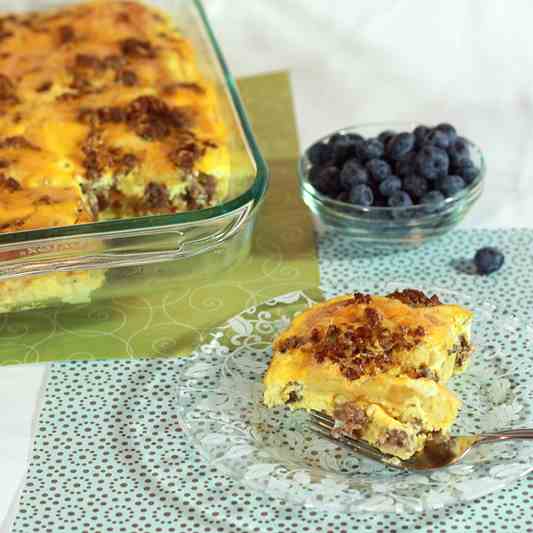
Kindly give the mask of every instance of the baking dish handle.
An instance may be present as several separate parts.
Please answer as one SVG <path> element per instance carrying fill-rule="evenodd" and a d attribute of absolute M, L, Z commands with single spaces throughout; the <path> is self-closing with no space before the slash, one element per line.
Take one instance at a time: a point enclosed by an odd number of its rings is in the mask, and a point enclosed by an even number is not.
<path fill-rule="evenodd" d="M 125 230 L 118 232 L 84 235 L 32 242 L 31 246 L 21 245 L 0 245 L 0 281 L 54 272 L 66 272 L 134 266 L 178 260 L 209 251 L 221 245 L 241 229 L 253 207 L 251 202 L 235 212 L 228 222 L 224 216 L 219 221 L 212 219 L 212 223 L 220 222 L 217 231 L 204 233 L 195 225 L 180 229 L 169 226 L 146 228 L 139 230 Z"/>

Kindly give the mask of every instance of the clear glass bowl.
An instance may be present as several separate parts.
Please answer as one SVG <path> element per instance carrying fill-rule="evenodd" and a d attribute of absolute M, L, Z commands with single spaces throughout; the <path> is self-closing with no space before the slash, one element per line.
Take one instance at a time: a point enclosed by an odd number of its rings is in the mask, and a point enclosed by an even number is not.
<path fill-rule="evenodd" d="M 198 277 L 209 278 L 229 267 L 248 253 L 258 209 L 265 195 L 268 183 L 268 168 L 259 150 L 234 79 L 230 73 L 199 0 L 147 0 L 146 4 L 156 6 L 172 16 L 178 32 L 190 40 L 196 53 L 196 60 L 204 78 L 217 90 L 221 116 L 230 131 L 230 161 L 232 172 L 228 197 L 224 203 L 205 209 L 173 214 L 114 220 L 85 224 L 0 234 L 0 293 L 16 294 L 27 279 L 40 275 L 50 281 L 51 291 L 36 291 L 18 305 L 16 296 L 8 303 L 0 302 L 0 312 L 25 310 L 66 303 L 77 303 L 138 294 L 140 286 L 125 282 L 129 268 L 143 268 L 143 280 L 147 286 L 162 286 L 162 277 L 157 264 L 168 263 L 168 281 L 175 284 L 177 280 L 188 282 Z M 33 0 L 16 7 L 20 10 L 27 11 L 61 7 L 75 4 L 76 0 Z M 53 287 L 88 284 L 93 283 L 71 302 L 54 293 Z M 59 273 L 74 273 L 67 278 Z"/>
<path fill-rule="evenodd" d="M 405 247 L 419 245 L 429 239 L 441 236 L 461 222 L 481 194 L 486 170 L 484 159 L 480 149 L 470 142 L 471 158 L 480 171 L 477 180 L 453 198 L 448 198 L 436 209 L 428 206 L 418 205 L 405 208 L 377 207 L 362 207 L 332 199 L 319 192 L 309 181 L 309 173 L 311 166 L 308 156 L 309 147 L 304 153 L 299 162 L 299 173 L 301 192 L 304 201 L 311 210 L 317 232 L 338 231 L 350 236 L 357 242 L 375 247 Z M 418 123 L 389 122 L 354 126 L 338 130 L 317 140 L 316 142 L 326 141 L 335 133 L 357 133 L 367 138 L 376 136 L 384 130 L 403 131 L 412 131 Z"/>
<path fill-rule="evenodd" d="M 216 466 L 235 479 L 264 494 L 283 499 L 286 504 L 310 507 L 333 512 L 417 512 L 440 508 L 485 496 L 513 483 L 533 470 L 533 441 L 513 441 L 475 448 L 457 465 L 444 469 L 422 472 L 403 472 L 369 460 L 316 435 L 311 429 L 305 412 L 283 408 L 267 409 L 262 402 L 262 377 L 272 356 L 271 347 L 274 337 L 290 323 L 294 316 L 324 298 L 318 288 L 286 294 L 245 310 L 211 332 L 210 341 L 198 348 L 177 377 L 177 407 L 179 423 L 192 443 L 210 465 Z M 428 294 L 437 294 L 444 302 L 461 304 L 474 311 L 473 342 L 477 348 L 465 373 L 452 379 L 447 385 L 462 399 L 463 406 L 452 429 L 452 434 L 461 435 L 533 426 L 530 378 L 533 371 L 533 327 L 501 312 L 489 302 L 461 293 L 429 286 L 420 286 Z M 391 282 L 379 287 L 379 294 L 406 287 L 402 284 Z M 509 333 L 514 337 L 511 345 L 506 337 Z"/>

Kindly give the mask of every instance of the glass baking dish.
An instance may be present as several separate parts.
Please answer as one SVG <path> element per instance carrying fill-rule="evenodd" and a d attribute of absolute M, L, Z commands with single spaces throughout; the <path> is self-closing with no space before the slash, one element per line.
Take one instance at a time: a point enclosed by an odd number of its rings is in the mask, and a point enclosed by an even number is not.
<path fill-rule="evenodd" d="M 18 311 L 61 303 L 81 303 L 103 298 L 133 294 L 139 289 L 129 275 L 122 275 L 141 265 L 172 263 L 166 268 L 153 270 L 159 282 L 165 279 L 191 282 L 199 277 L 211 277 L 221 270 L 231 267 L 238 259 L 246 256 L 249 250 L 254 223 L 268 184 L 268 169 L 255 140 L 234 80 L 229 72 L 221 52 L 199 0 L 153 0 L 143 2 L 161 9 L 173 17 L 178 31 L 192 42 L 196 53 L 196 60 L 203 76 L 216 87 L 221 115 L 230 133 L 230 156 L 231 172 L 229 193 L 226 202 L 210 208 L 174 214 L 122 219 L 85 224 L 0 234 L 0 312 Z M 76 3 L 46 0 L 17 3 L 16 10 L 23 11 L 59 7 Z M 46 290 L 27 290 L 29 282 L 37 277 L 47 281 Z M 13 11 L 12 6 L 4 2 L 1 11 Z M 143 277 L 150 276 L 150 270 L 145 268 Z"/>

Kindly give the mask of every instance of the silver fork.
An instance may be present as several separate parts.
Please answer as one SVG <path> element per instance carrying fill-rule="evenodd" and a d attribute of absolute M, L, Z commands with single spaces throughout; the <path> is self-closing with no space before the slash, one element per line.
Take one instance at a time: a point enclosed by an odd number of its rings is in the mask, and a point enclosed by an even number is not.
<path fill-rule="evenodd" d="M 499 442 L 514 439 L 533 439 L 533 429 L 519 429 L 468 436 L 453 436 L 446 440 L 428 439 L 423 449 L 409 459 L 405 460 L 386 454 L 365 442 L 346 435 L 340 434 L 333 436 L 331 432 L 335 425 L 334 419 L 328 415 L 317 411 L 310 410 L 311 430 L 368 458 L 401 470 L 428 470 L 446 467 L 456 463 L 466 456 L 472 448 L 478 445 Z"/>

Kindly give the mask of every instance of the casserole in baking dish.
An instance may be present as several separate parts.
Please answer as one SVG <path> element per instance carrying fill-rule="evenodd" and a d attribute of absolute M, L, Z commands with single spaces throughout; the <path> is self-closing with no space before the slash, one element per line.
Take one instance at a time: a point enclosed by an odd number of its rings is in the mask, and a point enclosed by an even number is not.
<path fill-rule="evenodd" d="M 54 8 L 3 16 L 0 20 L 0 296 L 0 311 L 41 306 L 51 299 L 70 302 L 87 301 L 93 290 L 103 285 L 107 268 L 188 258 L 222 246 L 227 239 L 252 234 L 244 229 L 252 221 L 266 189 L 267 169 L 257 148 L 238 95 L 199 3 L 191 1 L 141 3 L 123 0 L 97 1 L 80 4 L 35 3 L 35 8 Z"/>

